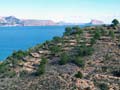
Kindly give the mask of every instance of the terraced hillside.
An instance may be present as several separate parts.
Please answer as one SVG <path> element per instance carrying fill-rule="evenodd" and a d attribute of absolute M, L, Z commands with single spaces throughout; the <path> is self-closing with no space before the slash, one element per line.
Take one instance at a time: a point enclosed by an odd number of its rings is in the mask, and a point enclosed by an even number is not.
<path fill-rule="evenodd" d="M 103 25 L 99 26 L 93 26 L 82 28 L 78 26 L 70 27 L 66 27 L 63 37 L 55 37 L 50 41 L 46 41 L 45 43 L 41 44 L 29 49 L 26 51 L 19 51 L 15 52 L 4 61 L 0 63 L 0 90 L 120 90 L 120 26 L 118 25 Z"/>

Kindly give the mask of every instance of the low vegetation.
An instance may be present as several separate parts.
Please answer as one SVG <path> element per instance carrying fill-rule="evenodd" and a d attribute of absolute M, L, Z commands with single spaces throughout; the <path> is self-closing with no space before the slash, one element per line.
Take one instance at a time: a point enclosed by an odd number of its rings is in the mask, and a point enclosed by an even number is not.
<path fill-rule="evenodd" d="M 106 85 L 108 84 L 102 83 L 99 85 L 100 90 L 109 90 L 108 86 Z"/>
<path fill-rule="evenodd" d="M 66 53 L 62 53 L 60 57 L 59 65 L 60 63 L 60 65 L 64 65 L 68 63 L 70 60 L 70 58 L 68 54 Z"/>
<path fill-rule="evenodd" d="M 83 75 L 79 70 L 76 75 L 75 73 L 75 77 L 78 78 L 82 79 L 83 77 Z"/>
<path fill-rule="evenodd" d="M 115 70 L 117 71 L 113 71 L 112 74 L 117 77 L 120 77 L 120 70 Z"/>
<path fill-rule="evenodd" d="M 45 69 L 47 62 L 48 62 L 46 58 L 42 57 L 42 58 L 37 70 L 36 75 L 39 76 L 45 73 Z"/>
<path fill-rule="evenodd" d="M 78 52 L 79 56 L 84 57 L 85 56 L 92 55 L 92 54 L 94 50 L 92 47 L 89 47 L 85 45 L 83 45 L 79 47 L 78 48 L 79 51 Z"/>
<path fill-rule="evenodd" d="M 80 67 L 83 68 L 85 67 L 85 61 L 79 56 L 77 56 L 74 61 L 75 64 Z"/>
<path fill-rule="evenodd" d="M 109 35 L 113 40 L 115 37 L 115 35 L 113 30 L 111 30 L 109 31 Z"/>

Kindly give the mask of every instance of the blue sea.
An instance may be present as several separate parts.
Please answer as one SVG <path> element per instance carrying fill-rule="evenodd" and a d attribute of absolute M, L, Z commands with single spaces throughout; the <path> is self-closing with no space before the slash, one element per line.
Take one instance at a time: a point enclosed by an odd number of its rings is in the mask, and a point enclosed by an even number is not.
<path fill-rule="evenodd" d="M 28 27 L 0 27 L 0 60 L 4 60 L 6 58 L 10 55 L 11 55 L 13 51 L 22 50 L 26 50 L 31 47 L 35 46 L 37 44 L 42 43 L 47 40 L 51 40 L 54 36 L 62 36 L 65 28 L 65 26 L 32 26 L 34 27 L 30 26 Z"/>

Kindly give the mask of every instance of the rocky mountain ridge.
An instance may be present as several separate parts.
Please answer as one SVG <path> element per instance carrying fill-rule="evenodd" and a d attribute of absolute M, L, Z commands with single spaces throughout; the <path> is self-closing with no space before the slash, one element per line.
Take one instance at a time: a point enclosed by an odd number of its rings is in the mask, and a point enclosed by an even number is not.
<path fill-rule="evenodd" d="M 39 20 L 29 19 L 25 20 L 19 19 L 13 16 L 10 16 L 6 17 L 1 17 L 0 20 L 0 26 L 46 26 L 61 25 L 99 25 L 103 24 L 103 22 L 98 20 L 91 20 L 91 22 L 89 23 L 74 23 L 60 22 L 55 22 L 51 20 Z"/>

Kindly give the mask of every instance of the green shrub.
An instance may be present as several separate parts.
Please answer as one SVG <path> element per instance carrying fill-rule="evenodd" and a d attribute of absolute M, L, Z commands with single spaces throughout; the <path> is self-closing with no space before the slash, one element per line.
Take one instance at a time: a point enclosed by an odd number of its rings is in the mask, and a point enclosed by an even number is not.
<path fill-rule="evenodd" d="M 56 45 L 57 46 L 52 46 L 51 45 L 50 50 L 52 54 L 57 54 L 61 51 L 61 47 L 60 47 Z"/>
<path fill-rule="evenodd" d="M 106 35 L 107 33 L 107 31 L 103 29 L 100 30 L 102 31 L 100 31 L 102 36 Z"/>
<path fill-rule="evenodd" d="M 36 52 L 45 45 L 43 44 L 45 43 L 41 44 L 38 44 L 35 46 L 31 48 L 30 48 L 27 50 L 28 54 L 32 52 Z M 48 41 L 44 42 L 47 43 L 48 43 Z"/>
<path fill-rule="evenodd" d="M 60 43 L 62 40 L 63 39 L 57 36 L 56 36 L 54 37 L 53 38 L 53 42 L 58 43 Z"/>
<path fill-rule="evenodd" d="M 63 65 L 69 62 L 69 57 L 67 53 L 62 53 L 60 57 L 60 59 L 59 64 L 62 65 Z"/>
<path fill-rule="evenodd" d="M 99 85 L 100 90 L 109 90 L 108 86 L 106 85 L 108 84 L 102 83 L 100 84 Z"/>
<path fill-rule="evenodd" d="M 45 73 L 45 69 L 47 62 L 48 62 L 46 58 L 42 57 L 41 61 L 36 72 L 36 75 L 39 76 Z"/>
<path fill-rule="evenodd" d="M 47 64 L 48 60 L 44 57 L 42 57 L 41 60 L 40 64 Z"/>
<path fill-rule="evenodd" d="M 72 30 L 72 28 L 70 27 L 66 27 L 65 30 L 64 35 L 70 36 L 69 35 L 71 34 Z"/>
<path fill-rule="evenodd" d="M 11 57 L 18 59 L 22 59 L 23 57 L 28 55 L 28 52 L 26 51 L 18 50 L 20 51 L 15 52 L 17 51 L 14 51 Z"/>
<path fill-rule="evenodd" d="M 75 27 L 72 27 L 74 33 L 78 34 L 80 34 L 78 35 L 83 34 L 83 30 L 78 26 L 73 26 Z"/>
<path fill-rule="evenodd" d="M 77 34 L 83 34 L 83 30 L 81 29 L 80 28 L 77 32 Z"/>
<path fill-rule="evenodd" d="M 73 26 L 72 29 L 76 31 L 79 31 L 81 28 L 77 25 L 75 26 Z"/>
<path fill-rule="evenodd" d="M 0 64 L 0 77 L 8 77 L 12 78 L 12 77 L 16 76 L 16 74 L 14 70 L 10 68 L 10 64 L 8 64 L 5 60 L 4 62 Z"/>
<path fill-rule="evenodd" d="M 20 77 L 24 77 L 28 75 L 28 72 L 24 70 L 20 72 Z"/>
<path fill-rule="evenodd" d="M 75 77 L 77 78 L 81 78 L 79 79 L 83 78 L 83 75 L 79 70 L 76 75 L 75 73 Z"/>
<path fill-rule="evenodd" d="M 45 73 L 45 65 L 44 64 L 40 64 L 37 71 L 37 76 L 39 76 Z"/>
<path fill-rule="evenodd" d="M 94 50 L 92 47 L 88 47 L 84 45 L 80 47 L 79 46 L 79 51 L 78 52 L 79 56 L 85 57 L 83 56 L 93 55 L 91 54 L 95 51 Z"/>
<path fill-rule="evenodd" d="M 111 30 L 109 31 L 109 35 L 113 40 L 115 37 L 115 35 L 113 30 Z"/>
<path fill-rule="evenodd" d="M 7 73 L 6 71 L 6 76 L 10 78 L 12 78 L 16 76 L 16 72 L 14 71 L 8 71 Z"/>
<path fill-rule="evenodd" d="M 112 22 L 113 25 L 115 26 L 119 24 L 119 21 L 116 19 L 115 18 Z"/>
<path fill-rule="evenodd" d="M 120 77 L 120 70 L 115 70 L 117 71 L 113 71 L 112 74 L 117 77 Z"/>
<path fill-rule="evenodd" d="M 15 71 L 11 71 L 10 69 L 10 71 L 6 70 L 6 72 L 0 74 L 0 77 L 4 78 L 8 77 L 6 78 L 12 78 L 16 76 L 16 72 Z"/>
<path fill-rule="evenodd" d="M 96 43 L 96 39 L 95 38 L 91 38 L 90 43 L 92 45 L 94 45 Z"/>
<path fill-rule="evenodd" d="M 6 72 L 8 68 L 6 63 L 1 63 L 0 66 L 0 72 L 1 74 Z"/>
<path fill-rule="evenodd" d="M 93 37 L 96 39 L 100 39 L 101 35 L 100 31 L 98 30 L 96 30 Z"/>
<path fill-rule="evenodd" d="M 78 66 L 82 68 L 84 68 L 85 64 L 85 62 L 81 57 L 77 56 L 74 61 L 74 63 Z"/>

